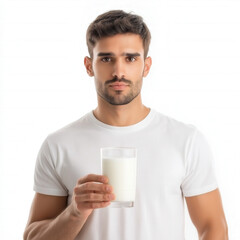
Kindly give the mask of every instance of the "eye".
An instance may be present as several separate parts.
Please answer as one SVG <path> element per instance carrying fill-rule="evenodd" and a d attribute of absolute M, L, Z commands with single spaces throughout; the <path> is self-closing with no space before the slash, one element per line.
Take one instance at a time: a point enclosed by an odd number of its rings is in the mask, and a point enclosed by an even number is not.
<path fill-rule="evenodd" d="M 136 57 L 127 57 L 127 61 L 129 62 L 133 62 L 136 61 Z"/>
<path fill-rule="evenodd" d="M 110 62 L 111 60 L 111 58 L 109 57 L 105 57 L 100 60 L 103 62 Z"/>

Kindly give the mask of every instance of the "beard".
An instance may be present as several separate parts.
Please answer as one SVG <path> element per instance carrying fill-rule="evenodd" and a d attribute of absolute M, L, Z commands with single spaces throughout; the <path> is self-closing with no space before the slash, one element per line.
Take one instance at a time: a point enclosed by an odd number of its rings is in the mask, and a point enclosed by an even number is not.
<path fill-rule="evenodd" d="M 99 96 L 112 105 L 125 105 L 131 102 L 132 101 L 140 94 L 142 85 L 142 78 L 141 78 L 134 83 L 131 81 L 123 78 L 119 79 L 116 76 L 115 78 L 111 80 L 107 80 L 104 84 L 99 81 L 95 80 L 96 87 L 97 93 Z M 127 84 L 128 85 L 124 91 L 122 90 L 109 90 L 109 84 L 116 82 L 122 82 Z"/>

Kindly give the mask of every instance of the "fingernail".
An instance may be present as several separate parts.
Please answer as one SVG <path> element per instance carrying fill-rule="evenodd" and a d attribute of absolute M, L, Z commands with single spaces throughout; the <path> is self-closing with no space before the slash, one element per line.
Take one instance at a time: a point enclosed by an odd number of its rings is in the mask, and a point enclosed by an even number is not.
<path fill-rule="evenodd" d="M 103 179 L 102 177 L 103 182 L 108 182 L 108 178 L 104 176 Z"/>
<path fill-rule="evenodd" d="M 115 199 L 115 195 L 113 194 L 111 194 L 111 199 L 114 200 Z"/>

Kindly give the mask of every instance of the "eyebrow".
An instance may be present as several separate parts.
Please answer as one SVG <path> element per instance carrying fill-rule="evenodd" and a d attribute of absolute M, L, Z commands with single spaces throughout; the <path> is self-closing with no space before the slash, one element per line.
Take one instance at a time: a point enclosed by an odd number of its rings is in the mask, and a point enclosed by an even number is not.
<path fill-rule="evenodd" d="M 101 52 L 96 56 L 100 57 L 105 56 L 115 56 L 115 54 L 111 52 Z M 138 52 L 134 53 L 124 53 L 120 55 L 123 56 L 132 57 L 141 56 L 140 53 L 136 53 Z"/>

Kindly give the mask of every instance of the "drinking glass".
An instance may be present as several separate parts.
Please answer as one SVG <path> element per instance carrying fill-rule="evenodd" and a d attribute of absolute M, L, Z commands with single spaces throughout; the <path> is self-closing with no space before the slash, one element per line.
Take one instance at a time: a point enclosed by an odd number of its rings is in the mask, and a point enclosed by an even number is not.
<path fill-rule="evenodd" d="M 113 192 L 115 195 L 115 200 L 111 202 L 111 207 L 132 207 L 134 206 L 136 187 L 137 162 L 137 148 L 119 147 L 108 147 L 106 148 L 101 148 L 101 157 L 102 175 L 107 176 L 109 180 L 109 184 L 113 187 Z"/>

